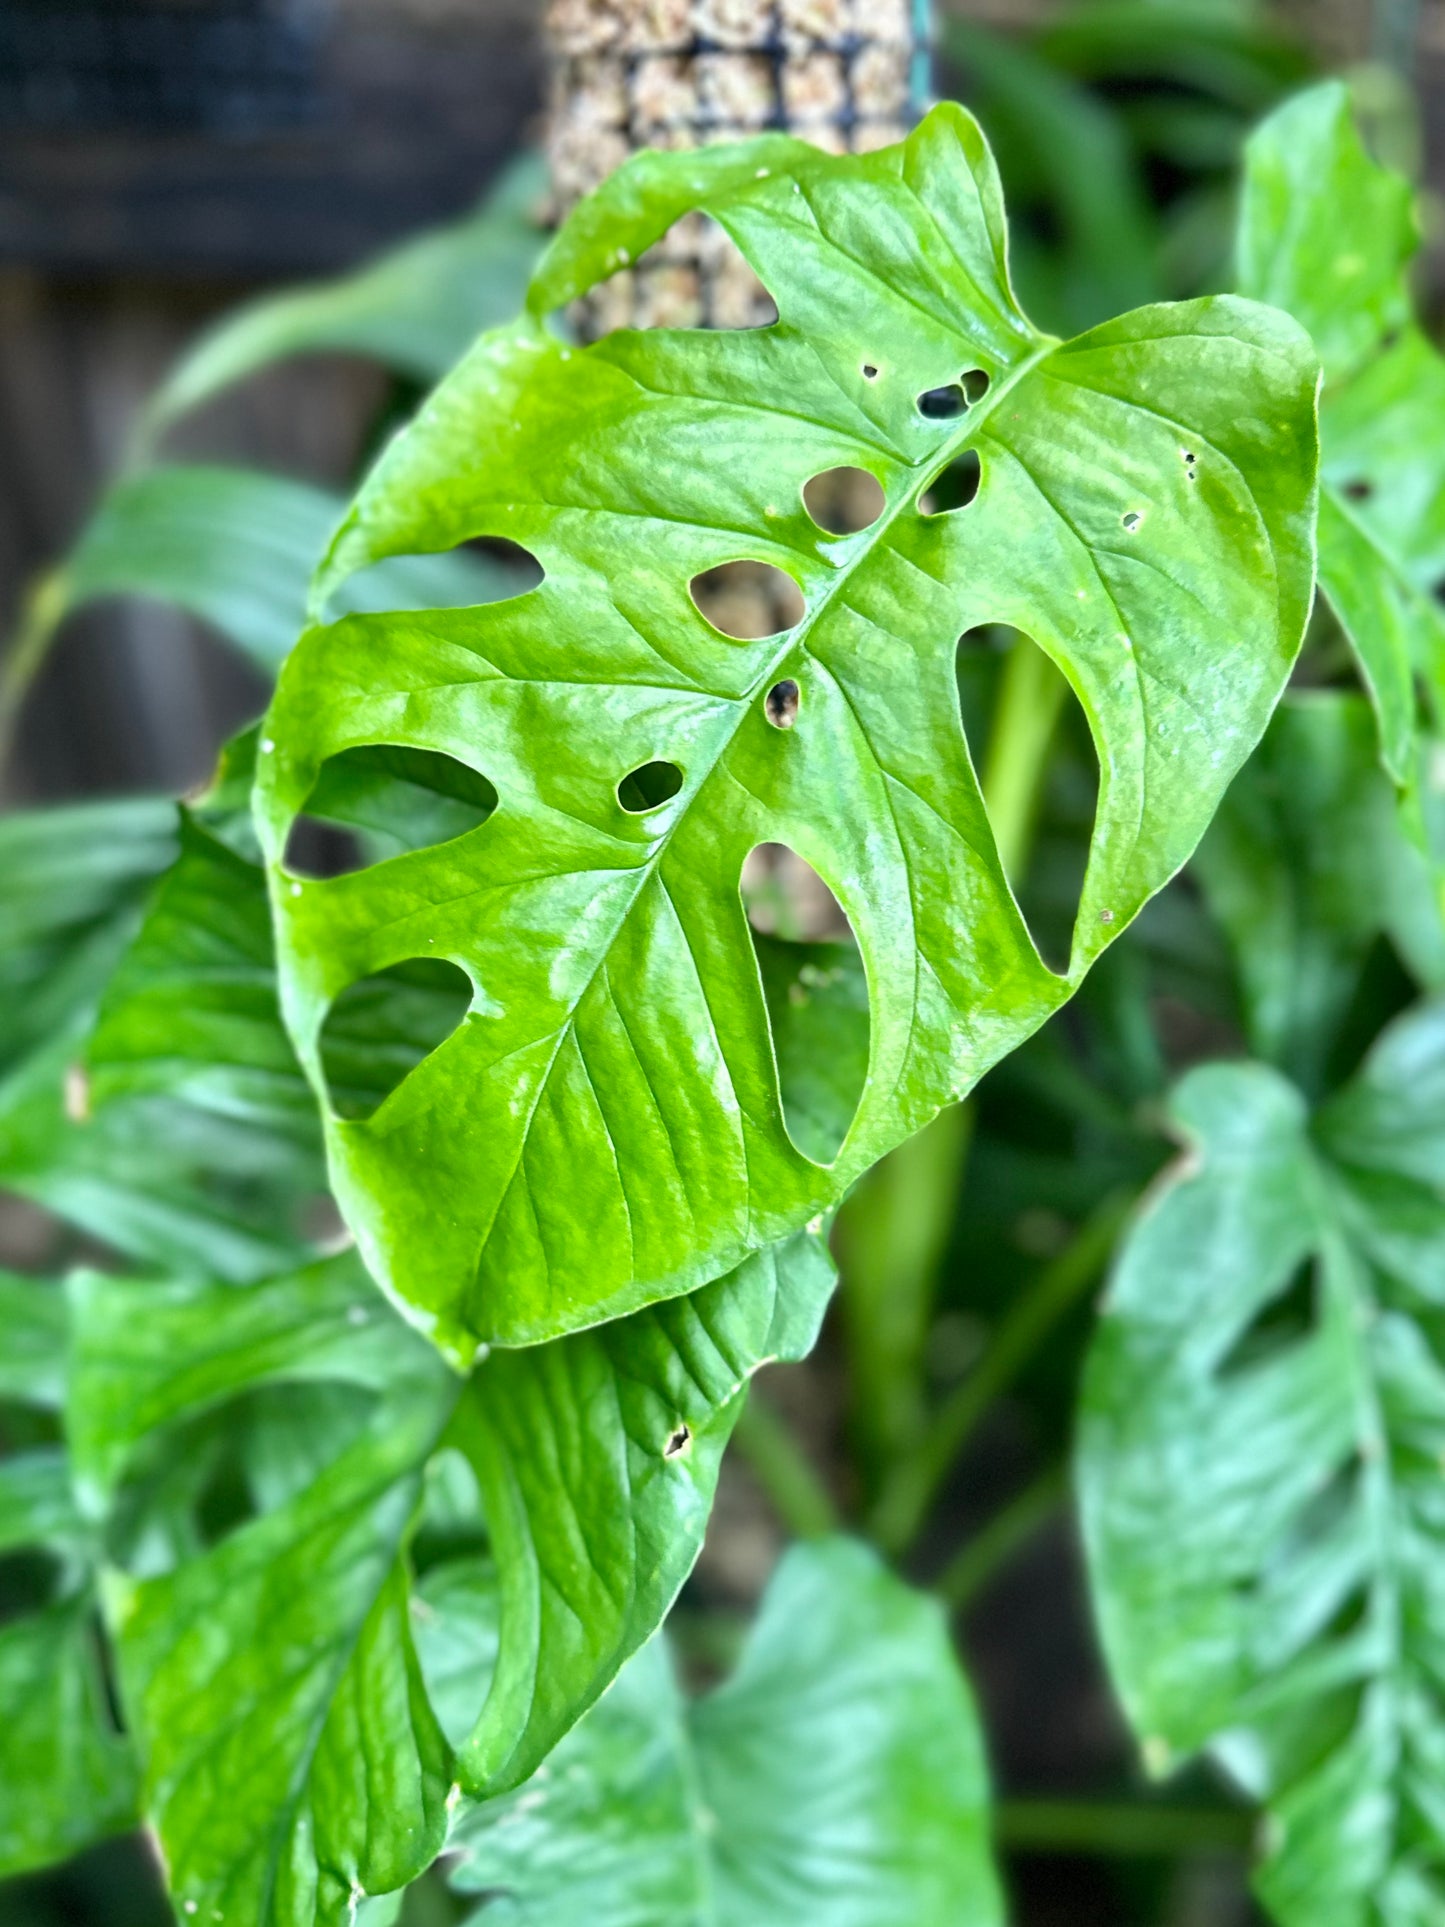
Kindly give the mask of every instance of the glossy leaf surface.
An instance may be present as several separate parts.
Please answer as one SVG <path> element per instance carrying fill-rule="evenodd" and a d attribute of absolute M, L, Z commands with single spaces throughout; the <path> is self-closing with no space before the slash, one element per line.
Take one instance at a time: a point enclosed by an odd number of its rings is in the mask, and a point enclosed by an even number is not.
<path fill-rule="evenodd" d="M 543 586 L 490 610 L 354 620 L 312 630 L 291 660 L 267 724 L 257 803 L 280 934 L 284 1009 L 308 1075 L 323 1088 L 318 1039 L 330 1005 L 355 982 L 415 956 L 449 959 L 475 986 L 469 1016 L 366 1121 L 331 1119 L 327 1141 L 336 1192 L 374 1273 L 446 1350 L 531 1342 L 694 1288 L 812 1218 L 888 1147 L 921 1126 L 1061 1003 L 1093 958 L 1184 859 L 1262 728 L 1296 649 L 1310 592 L 1314 362 L 1291 322 L 1230 298 L 1138 312 L 1063 347 L 1034 332 L 1009 293 L 998 180 L 975 124 L 942 107 L 898 150 L 838 160 L 780 138 L 699 155 L 641 156 L 572 217 L 537 271 L 529 319 L 485 339 L 392 446 L 361 493 L 317 587 L 322 594 L 371 561 L 501 534 L 538 556 Z M 1101 770 L 1098 819 L 1066 976 L 1042 964 L 1009 893 L 962 734 L 953 666 L 959 632 L 989 618 L 1022 627 L 1065 669 L 1090 721 Z M 786 842 L 833 888 L 859 937 L 871 1007 L 868 1081 L 837 1161 L 820 1166 L 788 1135 L 762 983 L 737 889 L 744 857 L 763 841 Z M 288 831 L 326 760 L 361 744 L 403 744 L 456 758 L 494 783 L 500 806 L 476 832 L 339 879 L 299 882 L 283 866 Z M 775 328 L 732 334 L 618 334 L 582 351 L 562 346 L 539 321 L 697 206 L 713 214 L 760 273 L 781 311 Z M 740 644 L 711 627 L 688 594 L 697 573 L 742 558 L 791 574 L 808 613 L 787 633 Z M 802 486 L 837 465 L 865 467 L 885 489 L 885 512 L 861 535 L 828 538 L 802 509 Z M 967 450 L 980 456 L 983 482 L 969 507 L 928 516 L 919 501 L 941 469 Z M 659 759 L 683 773 L 679 793 L 644 815 L 623 809 L 618 784 Z"/>
<path fill-rule="evenodd" d="M 775 1576 L 737 1670 L 724 1686 L 689 1708 L 681 1699 L 663 1643 L 647 1646 L 558 1752 L 544 1777 L 462 1819 L 451 1844 L 463 1855 L 451 1882 L 460 1892 L 492 1894 L 472 1920 L 560 1927 L 584 1917 L 599 1927 L 668 1922 L 670 1927 L 735 1927 L 808 1922 L 810 1927 L 994 1927 L 1004 1916 L 988 1848 L 986 1775 L 974 1711 L 937 1606 L 900 1584 L 861 1545 L 838 1539 L 793 1549 Z"/>
<path fill-rule="evenodd" d="M 1445 687 L 1445 616 L 1438 594 L 1445 572 L 1445 363 L 1416 325 L 1408 276 L 1418 239 L 1413 190 L 1404 178 L 1374 161 L 1360 136 L 1348 87 L 1332 81 L 1305 92 L 1271 115 L 1248 143 L 1239 253 L 1241 291 L 1285 307 L 1311 331 L 1324 363 L 1326 382 L 1321 409 L 1320 584 L 1354 644 L 1378 716 L 1382 761 L 1398 783 L 1414 779 L 1415 677 L 1425 674 Z"/>
<path fill-rule="evenodd" d="M 1445 1830 L 1438 1793 L 1445 1738 L 1440 1462 L 1445 1445 L 1445 1009 L 1425 1005 L 1387 1030 L 1354 1082 L 1311 1118 L 1298 1092 L 1263 1066 L 1212 1066 L 1190 1073 L 1173 1103 L 1188 1155 L 1131 1234 L 1109 1288 L 1085 1383 L 1078 1475 L 1096 1608 L 1112 1672 L 1154 1772 L 1207 1746 L 1268 1810 L 1258 1891 L 1282 1927 L 1418 1927 L 1445 1908 Z"/>

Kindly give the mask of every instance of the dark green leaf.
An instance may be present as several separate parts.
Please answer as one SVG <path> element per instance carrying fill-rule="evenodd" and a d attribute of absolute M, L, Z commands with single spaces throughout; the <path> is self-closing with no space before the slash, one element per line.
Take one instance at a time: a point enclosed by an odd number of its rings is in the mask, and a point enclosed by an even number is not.
<path fill-rule="evenodd" d="M 1173 1106 L 1188 1154 L 1129 1239 L 1108 1292 L 1086 1380 L 1078 1475 L 1097 1611 L 1114 1678 L 1155 1773 L 1206 1746 L 1269 1811 L 1258 1888 L 1281 1927 L 1419 1927 L 1445 1910 L 1445 1821 L 1437 1792 L 1445 1749 L 1445 1633 L 1440 1466 L 1445 1447 L 1445 1006 L 1425 1006 L 1386 1032 L 1356 1081 L 1311 1120 L 1300 1096 L 1275 1073 L 1258 1066 L 1205 1067 L 1183 1081 Z"/>
<path fill-rule="evenodd" d="M 1374 720 L 1364 699 L 1340 693 L 1317 692 L 1291 697 L 1278 709 L 1261 746 L 1234 782 L 1194 861 L 1212 911 L 1224 926 L 1237 956 L 1249 1039 L 1255 1053 L 1284 1069 L 1309 1090 L 1317 1089 L 1368 952 L 1378 933 L 1387 932 L 1424 984 L 1445 986 L 1445 932 L 1426 854 L 1402 830 L 1397 796 L 1379 768 Z"/>
<path fill-rule="evenodd" d="M 514 163 L 472 216 L 412 239 L 349 276 L 263 298 L 220 322 L 185 357 L 150 403 L 147 428 L 154 434 L 179 415 L 268 364 L 295 354 L 341 351 L 367 355 L 421 382 L 431 383 L 449 368 L 482 330 L 508 317 L 520 303 L 540 242 L 534 211 L 544 190 L 543 170 L 533 156 Z"/>
<path fill-rule="evenodd" d="M 617 334 L 584 351 L 565 348 L 535 318 L 485 339 L 382 460 L 338 539 L 321 590 L 376 559 L 498 534 L 534 549 L 548 574 L 536 593 L 465 615 L 359 619 L 313 630 L 290 663 L 267 725 L 257 802 L 280 932 L 284 1004 L 306 1071 L 322 1089 L 319 1039 L 329 1006 L 353 983 L 414 957 L 448 958 L 473 980 L 471 1013 L 368 1119 L 328 1121 L 332 1181 L 372 1269 L 462 1359 L 482 1341 L 527 1343 L 693 1289 L 825 1210 L 868 1164 L 954 1099 L 1066 998 L 1093 958 L 1187 856 L 1274 704 L 1310 597 L 1314 365 L 1293 323 L 1233 299 L 1141 311 L 1062 348 L 1030 328 L 1008 292 L 998 180 L 975 124 L 943 107 L 900 150 L 836 159 L 776 136 L 741 149 L 639 157 L 576 214 L 545 256 L 530 298 L 534 318 L 588 287 L 694 206 L 715 214 L 779 301 L 777 327 L 736 333 Z M 959 632 L 990 617 L 1022 626 L 1065 668 L 1088 715 L 1105 780 L 1067 977 L 1044 967 L 1009 893 L 960 729 L 953 659 Z M 744 857 L 768 840 L 790 843 L 834 889 L 858 934 L 872 1005 L 868 1082 L 839 1157 L 820 1167 L 788 1135 L 763 987 L 737 888 Z M 486 774 L 502 800 L 480 830 L 345 877 L 303 882 L 284 868 L 286 837 L 327 759 L 366 742 L 430 749 Z M 706 623 L 687 593 L 697 572 L 747 557 L 792 573 L 811 612 L 787 635 L 738 644 Z M 835 540 L 803 513 L 801 486 L 838 464 L 864 467 L 883 483 L 888 507 L 869 531 Z M 947 462 L 979 453 L 984 482 L 969 508 L 922 515 L 918 500 Z M 680 793 L 646 816 L 622 809 L 617 784 L 658 759 L 684 772 Z M 917 402 L 967 377 L 988 393 L 953 420 Z"/>
<path fill-rule="evenodd" d="M 596 1926 L 745 1927 L 807 1921 L 810 1927 L 876 1927 L 888 1920 L 919 1927 L 990 1927 L 1004 1917 L 987 1843 L 987 1782 L 975 1715 L 938 1607 L 902 1586 L 861 1545 L 837 1539 L 792 1550 L 773 1580 L 737 1672 L 721 1689 L 689 1708 L 682 1701 L 662 1642 L 645 1648 L 537 1778 L 518 1792 L 463 1817 L 451 1843 L 463 1856 L 451 1879 L 460 1892 L 495 1895 L 473 1916 L 477 1921 L 559 1927 L 584 1919 Z"/>

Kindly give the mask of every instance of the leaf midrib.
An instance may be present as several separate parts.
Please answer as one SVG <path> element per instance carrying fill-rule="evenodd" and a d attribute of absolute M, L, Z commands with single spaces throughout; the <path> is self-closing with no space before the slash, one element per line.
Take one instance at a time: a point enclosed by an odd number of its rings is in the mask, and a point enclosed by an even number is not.
<path fill-rule="evenodd" d="M 808 652 L 808 637 L 860 566 L 879 552 L 885 536 L 906 511 L 914 509 L 929 485 L 976 437 L 1006 397 L 1061 345 L 1057 337 L 1041 336 L 1034 351 L 989 387 L 987 395 L 967 408 L 958 429 L 923 461 L 913 464 L 913 480 L 865 531 L 859 531 L 857 552 L 836 569 L 800 622 L 780 635 L 779 646 L 740 696 L 720 698 L 721 707 L 732 706 L 736 722 L 721 740 L 690 801 L 679 810 L 634 871 L 637 880 L 598 953 L 597 960 L 558 1024 L 554 1046 L 540 1075 L 516 1141 L 517 1149 L 504 1181 L 497 1188 L 493 1209 L 477 1240 L 473 1277 L 480 1269 L 482 1257 L 524 1157 L 533 1124 L 561 1050 L 575 1023 L 577 1010 L 594 985 L 646 885 L 654 879 L 674 837 L 727 754 L 759 693 L 770 686 L 779 668 L 798 647 Z M 615 1161 L 618 1153 L 599 1101 L 599 1111 Z M 840 1159 L 848 1138 L 834 1157 Z"/>

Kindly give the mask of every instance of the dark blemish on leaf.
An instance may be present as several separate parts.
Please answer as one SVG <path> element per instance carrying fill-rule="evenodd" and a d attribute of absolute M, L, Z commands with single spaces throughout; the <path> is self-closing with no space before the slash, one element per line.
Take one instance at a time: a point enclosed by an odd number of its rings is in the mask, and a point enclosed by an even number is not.
<path fill-rule="evenodd" d="M 689 1426 L 681 1421 L 666 1442 L 663 1455 L 665 1459 L 670 1460 L 682 1454 L 691 1441 L 692 1436 Z"/>
<path fill-rule="evenodd" d="M 1387 352 L 1395 347 L 1400 339 L 1400 329 L 1389 329 L 1382 335 L 1380 345 L 1382 350 Z"/>
<path fill-rule="evenodd" d="M 876 366 L 868 363 L 863 363 L 861 370 L 862 374 L 865 379 L 871 381 L 877 378 L 878 370 Z"/>
<path fill-rule="evenodd" d="M 1358 478 L 1345 483 L 1343 490 L 1344 495 L 1351 501 L 1367 501 L 1374 495 L 1374 484 L 1365 478 Z"/>
<path fill-rule="evenodd" d="M 1132 533 L 1140 527 L 1142 516 L 1137 512 L 1126 512 L 1122 517 L 1122 525 L 1125 530 Z"/>
<path fill-rule="evenodd" d="M 944 420 L 958 418 L 968 409 L 968 399 L 961 384 L 955 383 L 921 392 L 916 399 L 916 407 L 921 415 L 931 420 Z"/>
<path fill-rule="evenodd" d="M 1100 912 L 1099 917 L 1100 923 L 1105 925 L 1112 924 L 1115 919 L 1115 913 L 1110 909 L 1105 909 Z"/>
<path fill-rule="evenodd" d="M 785 730 L 792 728 L 798 712 L 800 695 L 798 683 L 789 677 L 777 683 L 769 690 L 765 699 L 765 709 L 768 720 L 777 728 Z"/>
<path fill-rule="evenodd" d="M 968 403 L 973 406 L 984 398 L 991 384 L 991 379 L 985 370 L 976 368 L 965 372 L 960 379 Z"/>
<path fill-rule="evenodd" d="M 643 814 L 662 806 L 679 792 L 683 783 L 683 773 L 678 766 L 670 762 L 658 760 L 640 766 L 623 777 L 617 786 L 617 799 L 623 810 L 630 814 Z"/>
<path fill-rule="evenodd" d="M 977 495 L 981 482 L 981 462 L 976 450 L 966 449 L 935 476 L 919 501 L 920 512 L 928 517 L 969 506 Z"/>

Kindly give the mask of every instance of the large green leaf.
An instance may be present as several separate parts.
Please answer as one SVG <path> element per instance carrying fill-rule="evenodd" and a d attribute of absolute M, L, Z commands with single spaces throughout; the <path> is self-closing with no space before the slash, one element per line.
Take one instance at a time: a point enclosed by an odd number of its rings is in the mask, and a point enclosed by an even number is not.
<path fill-rule="evenodd" d="M 454 1777 L 478 1791 L 527 1775 L 660 1622 L 699 1551 L 722 1453 L 747 1377 L 768 1358 L 810 1347 L 833 1277 L 820 1241 L 807 1234 L 687 1301 L 524 1353 L 492 1355 L 461 1392 L 432 1351 L 402 1326 L 350 1254 L 248 1288 L 81 1277 L 74 1282 L 77 1342 L 68 1418 L 81 1493 L 93 1511 L 103 1509 L 137 1446 L 178 1423 L 266 1385 L 343 1382 L 377 1393 L 377 1409 L 314 1480 L 175 1571 L 111 1588 L 125 1694 L 146 1758 L 145 1808 L 163 1840 L 176 1896 L 268 1927 L 344 1919 L 350 1881 L 378 1893 L 414 1877 L 439 1848 L 445 1798 Z M 470 1680 L 470 1735 L 454 1758 L 413 1678 L 405 1550 L 426 1465 L 444 1442 L 463 1449 L 479 1483 L 502 1578 L 497 1665 Z"/>
<path fill-rule="evenodd" d="M 987 1782 L 974 1710 L 937 1605 L 908 1590 L 857 1543 L 837 1539 L 793 1549 L 772 1581 L 738 1669 L 726 1685 L 690 1707 L 683 1702 L 661 1640 L 641 1652 L 538 1778 L 510 1797 L 463 1816 L 450 1844 L 461 1856 L 451 1882 L 462 1893 L 492 1895 L 472 1918 L 480 1923 L 559 1927 L 585 1918 L 597 1927 L 803 1927 L 990 1927 L 1004 1918 L 987 1842 Z"/>
<path fill-rule="evenodd" d="M 412 239 L 346 277 L 262 298 L 222 320 L 189 351 L 149 404 L 146 427 L 151 434 L 228 386 L 277 360 L 303 353 L 341 351 L 367 355 L 418 381 L 430 383 L 450 368 L 481 331 L 508 317 L 520 303 L 540 242 L 535 211 L 546 185 L 538 159 L 528 156 L 514 164 L 471 216 Z"/>
<path fill-rule="evenodd" d="M 1126 1244 L 1106 1299 L 1085 1382 L 1078 1474 L 1096 1606 L 1110 1666 L 1154 1772 L 1206 1746 L 1270 1810 L 1258 1888 L 1281 1927 L 1421 1927 L 1445 1911 L 1445 1813 L 1439 1796 L 1445 1755 L 1445 1519 L 1439 1475 L 1445 1444 L 1445 1008 L 1435 1003 L 1401 1020 L 1382 1038 L 1355 1081 L 1311 1119 L 1302 1098 L 1274 1072 L 1255 1065 L 1205 1067 L 1183 1081 L 1173 1107 L 1189 1151 Z"/>
<path fill-rule="evenodd" d="M 1007 289 L 1002 201 L 983 138 L 965 113 L 940 107 L 900 149 L 837 159 L 781 137 L 697 155 L 641 155 L 572 216 L 537 272 L 528 319 L 483 341 L 380 461 L 339 537 L 318 592 L 377 559 L 501 535 L 534 550 L 546 573 L 539 590 L 486 610 L 344 621 L 310 631 L 288 664 L 267 724 L 256 800 L 278 921 L 284 1009 L 308 1076 L 324 1092 L 320 1039 L 329 1008 L 357 982 L 412 959 L 448 959 L 474 986 L 468 1015 L 368 1119 L 328 1118 L 332 1181 L 374 1273 L 442 1346 L 465 1358 L 482 1341 L 527 1343 L 692 1289 L 806 1222 L 1056 1009 L 1098 953 L 1185 858 L 1267 719 L 1297 645 L 1310 592 L 1315 364 L 1293 322 L 1231 298 L 1140 311 L 1063 347 L 1033 331 Z M 959 632 L 987 619 L 1012 621 L 1059 661 L 1087 712 L 1100 762 L 1099 813 L 1066 975 L 1043 965 L 1008 890 L 962 734 L 953 667 Z M 832 1165 L 810 1159 L 787 1132 L 765 998 L 737 886 L 745 855 L 761 841 L 788 842 L 832 885 L 858 933 L 871 1003 L 870 1068 L 856 1116 Z M 408 745 L 487 776 L 501 804 L 476 830 L 343 877 L 304 881 L 283 864 L 288 833 L 330 759 L 375 744 Z M 562 346 L 540 318 L 618 267 L 692 207 L 714 215 L 762 275 L 782 318 L 762 331 L 618 334 L 582 351 Z M 711 627 L 688 596 L 696 573 L 741 558 L 780 566 L 801 588 L 809 613 L 788 633 L 741 643 Z M 867 532 L 832 538 L 803 511 L 802 485 L 838 464 L 864 467 L 884 485 L 887 507 Z M 983 463 L 976 501 L 952 513 L 919 512 L 939 472 L 969 454 Z M 660 759 L 683 776 L 673 798 L 637 815 L 618 801 L 623 778 Z"/>
<path fill-rule="evenodd" d="M 1354 645 L 1379 721 L 1382 761 L 1398 783 L 1412 779 L 1416 674 L 1431 674 L 1445 690 L 1445 616 L 1438 597 L 1445 567 L 1445 363 L 1415 326 L 1407 272 L 1419 238 L 1410 183 L 1372 159 L 1359 133 L 1348 87 L 1332 81 L 1301 94 L 1271 115 L 1249 141 L 1239 243 L 1239 278 L 1243 292 L 1287 308 L 1311 331 L 1324 363 L 1326 383 L 1321 410 L 1320 584 Z"/>
<path fill-rule="evenodd" d="M 1210 907 L 1227 931 L 1238 961 L 1247 1032 L 1252 1049 L 1312 1091 L 1319 1087 L 1371 945 L 1385 932 L 1423 985 L 1445 987 L 1445 931 L 1426 853 L 1403 831 L 1398 800 L 1379 764 L 1374 718 L 1364 698 L 1350 693 L 1315 691 L 1292 696 L 1281 704 L 1258 751 L 1236 778 L 1194 861 Z"/>

